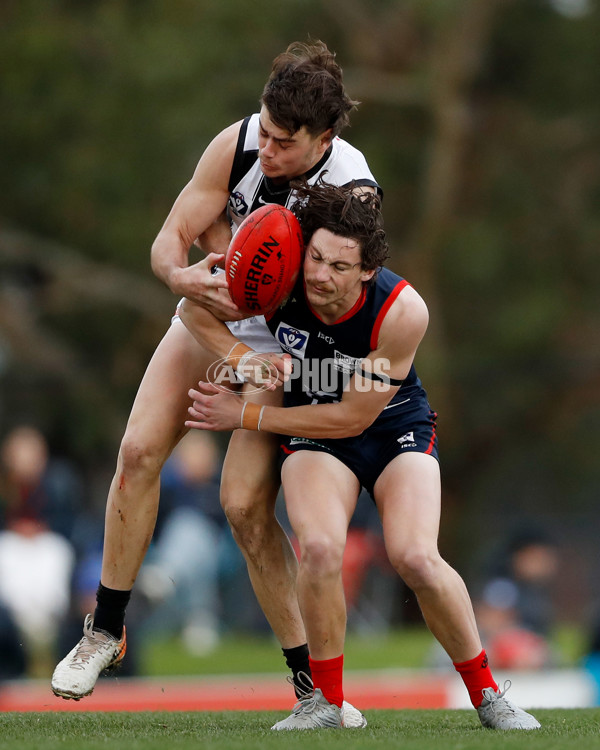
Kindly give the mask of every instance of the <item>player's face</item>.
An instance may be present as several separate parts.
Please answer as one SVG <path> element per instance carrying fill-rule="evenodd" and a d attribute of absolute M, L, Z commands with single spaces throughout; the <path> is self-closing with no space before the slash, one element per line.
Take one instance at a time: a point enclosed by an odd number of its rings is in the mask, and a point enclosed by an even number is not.
<path fill-rule="evenodd" d="M 268 177 L 276 181 L 286 181 L 303 174 L 313 167 L 320 159 L 331 143 L 331 135 L 330 130 L 316 137 L 310 135 L 304 126 L 293 135 L 273 123 L 267 109 L 263 105 L 259 118 L 259 158 L 262 171 Z"/>
<path fill-rule="evenodd" d="M 364 283 L 372 278 L 374 271 L 364 271 L 361 267 L 361 252 L 359 243 L 354 239 L 338 236 L 328 230 L 321 228 L 314 233 L 306 249 L 304 264 L 304 273 L 306 296 L 311 307 L 326 321 L 335 321 L 351 309 L 358 300 L 362 291 Z"/>

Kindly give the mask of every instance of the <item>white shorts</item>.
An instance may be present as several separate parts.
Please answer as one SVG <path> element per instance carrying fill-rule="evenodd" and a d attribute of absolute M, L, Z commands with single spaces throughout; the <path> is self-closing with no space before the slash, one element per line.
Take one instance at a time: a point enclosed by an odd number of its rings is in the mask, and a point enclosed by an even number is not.
<path fill-rule="evenodd" d="M 266 323 L 265 317 L 261 315 L 243 320 L 227 322 L 226 324 L 230 332 L 253 350 L 261 353 L 272 352 L 281 352 L 282 350 L 280 346 L 269 329 Z"/>
<path fill-rule="evenodd" d="M 265 353 L 270 352 L 281 352 L 282 350 L 280 346 L 269 329 L 266 323 L 265 317 L 261 315 L 238 321 L 231 321 L 226 323 L 231 333 L 254 351 Z M 172 323 L 177 322 L 182 323 L 177 310 L 172 319 Z M 179 304 L 183 303 L 182 299 Z"/>

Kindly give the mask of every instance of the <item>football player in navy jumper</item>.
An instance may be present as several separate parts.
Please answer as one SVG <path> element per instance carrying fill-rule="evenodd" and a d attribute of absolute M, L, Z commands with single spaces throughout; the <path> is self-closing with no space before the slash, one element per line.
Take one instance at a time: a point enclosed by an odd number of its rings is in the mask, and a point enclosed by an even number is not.
<path fill-rule="evenodd" d="M 349 187 L 320 184 L 299 189 L 302 199 L 294 208 L 301 225 L 306 247 L 303 273 L 289 299 L 267 322 L 278 341 L 294 360 L 294 369 L 285 385 L 284 407 L 243 403 L 240 398 L 205 382 L 189 393 L 193 400 L 187 427 L 218 430 L 267 431 L 281 434 L 282 482 L 289 519 L 300 546 L 301 558 L 297 582 L 298 597 L 308 638 L 312 681 L 289 717 L 276 724 L 273 729 L 305 729 L 343 726 L 343 660 L 346 614 L 342 576 L 342 560 L 347 530 L 362 484 L 370 493 L 381 515 L 386 551 L 393 566 L 417 597 L 425 621 L 462 676 L 483 726 L 499 729 L 538 729 L 537 720 L 508 701 L 494 680 L 480 640 L 469 594 L 459 574 L 440 556 L 437 543 L 440 517 L 441 493 L 434 414 L 412 364 L 428 324 L 428 309 L 416 290 L 402 278 L 381 267 L 388 254 L 377 195 L 358 195 Z M 183 321 L 194 330 L 193 310 Z"/>

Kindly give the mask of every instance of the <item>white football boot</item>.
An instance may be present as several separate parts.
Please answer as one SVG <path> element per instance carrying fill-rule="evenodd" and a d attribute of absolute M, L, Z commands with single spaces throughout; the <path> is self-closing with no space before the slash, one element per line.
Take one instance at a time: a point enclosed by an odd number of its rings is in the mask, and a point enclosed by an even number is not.
<path fill-rule="evenodd" d="M 291 677 L 287 678 L 288 682 L 293 686 L 295 690 L 303 691 L 291 714 L 287 719 L 277 723 L 271 729 L 311 728 L 316 728 L 316 726 L 307 726 L 301 727 L 289 726 L 290 720 L 300 711 L 302 702 L 313 697 L 315 692 L 312 680 L 305 672 L 299 672 L 298 676 L 301 686 L 296 685 Z M 351 704 L 344 700 L 340 711 L 341 717 L 342 727 L 350 729 L 363 728 L 367 726 L 367 721 L 363 714 Z M 319 689 L 323 701 L 327 702 Z"/>
<path fill-rule="evenodd" d="M 342 727 L 348 729 L 361 729 L 367 727 L 367 720 L 361 712 L 346 700 L 344 700 L 341 708 L 342 718 Z"/>
<path fill-rule="evenodd" d="M 340 707 L 327 701 L 324 697 L 321 690 L 317 689 L 300 697 L 294 707 L 290 716 L 283 720 L 276 723 L 271 729 L 275 730 L 302 730 L 324 728 L 342 728 L 342 715 Z"/>
<path fill-rule="evenodd" d="M 124 627 L 122 638 L 119 640 L 104 631 L 94 631 L 92 614 L 88 614 L 84 620 L 83 637 L 79 642 L 55 668 L 51 682 L 52 691 L 58 696 L 67 699 L 79 700 L 92 693 L 98 678 L 103 671 L 117 666 L 124 657 L 126 650 L 126 635 Z"/>
<path fill-rule="evenodd" d="M 494 691 L 492 687 L 483 690 L 484 700 L 477 710 L 482 726 L 488 728 L 502 730 L 529 730 L 538 729 L 542 726 L 532 715 L 519 708 L 504 697 L 511 685 L 511 681 L 506 681 L 503 690 Z"/>

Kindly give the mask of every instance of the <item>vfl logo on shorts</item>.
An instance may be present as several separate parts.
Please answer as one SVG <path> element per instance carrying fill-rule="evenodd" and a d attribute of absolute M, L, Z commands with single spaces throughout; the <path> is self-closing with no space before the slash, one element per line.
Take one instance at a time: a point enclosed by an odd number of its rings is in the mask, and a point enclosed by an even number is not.
<path fill-rule="evenodd" d="M 418 447 L 414 439 L 414 432 L 411 431 L 398 438 L 397 441 L 402 449 L 407 448 L 411 448 Z"/>
<path fill-rule="evenodd" d="M 292 327 L 282 322 L 279 325 L 275 333 L 275 338 L 284 350 L 293 355 L 303 359 L 306 351 L 308 341 L 309 333 Z"/>

